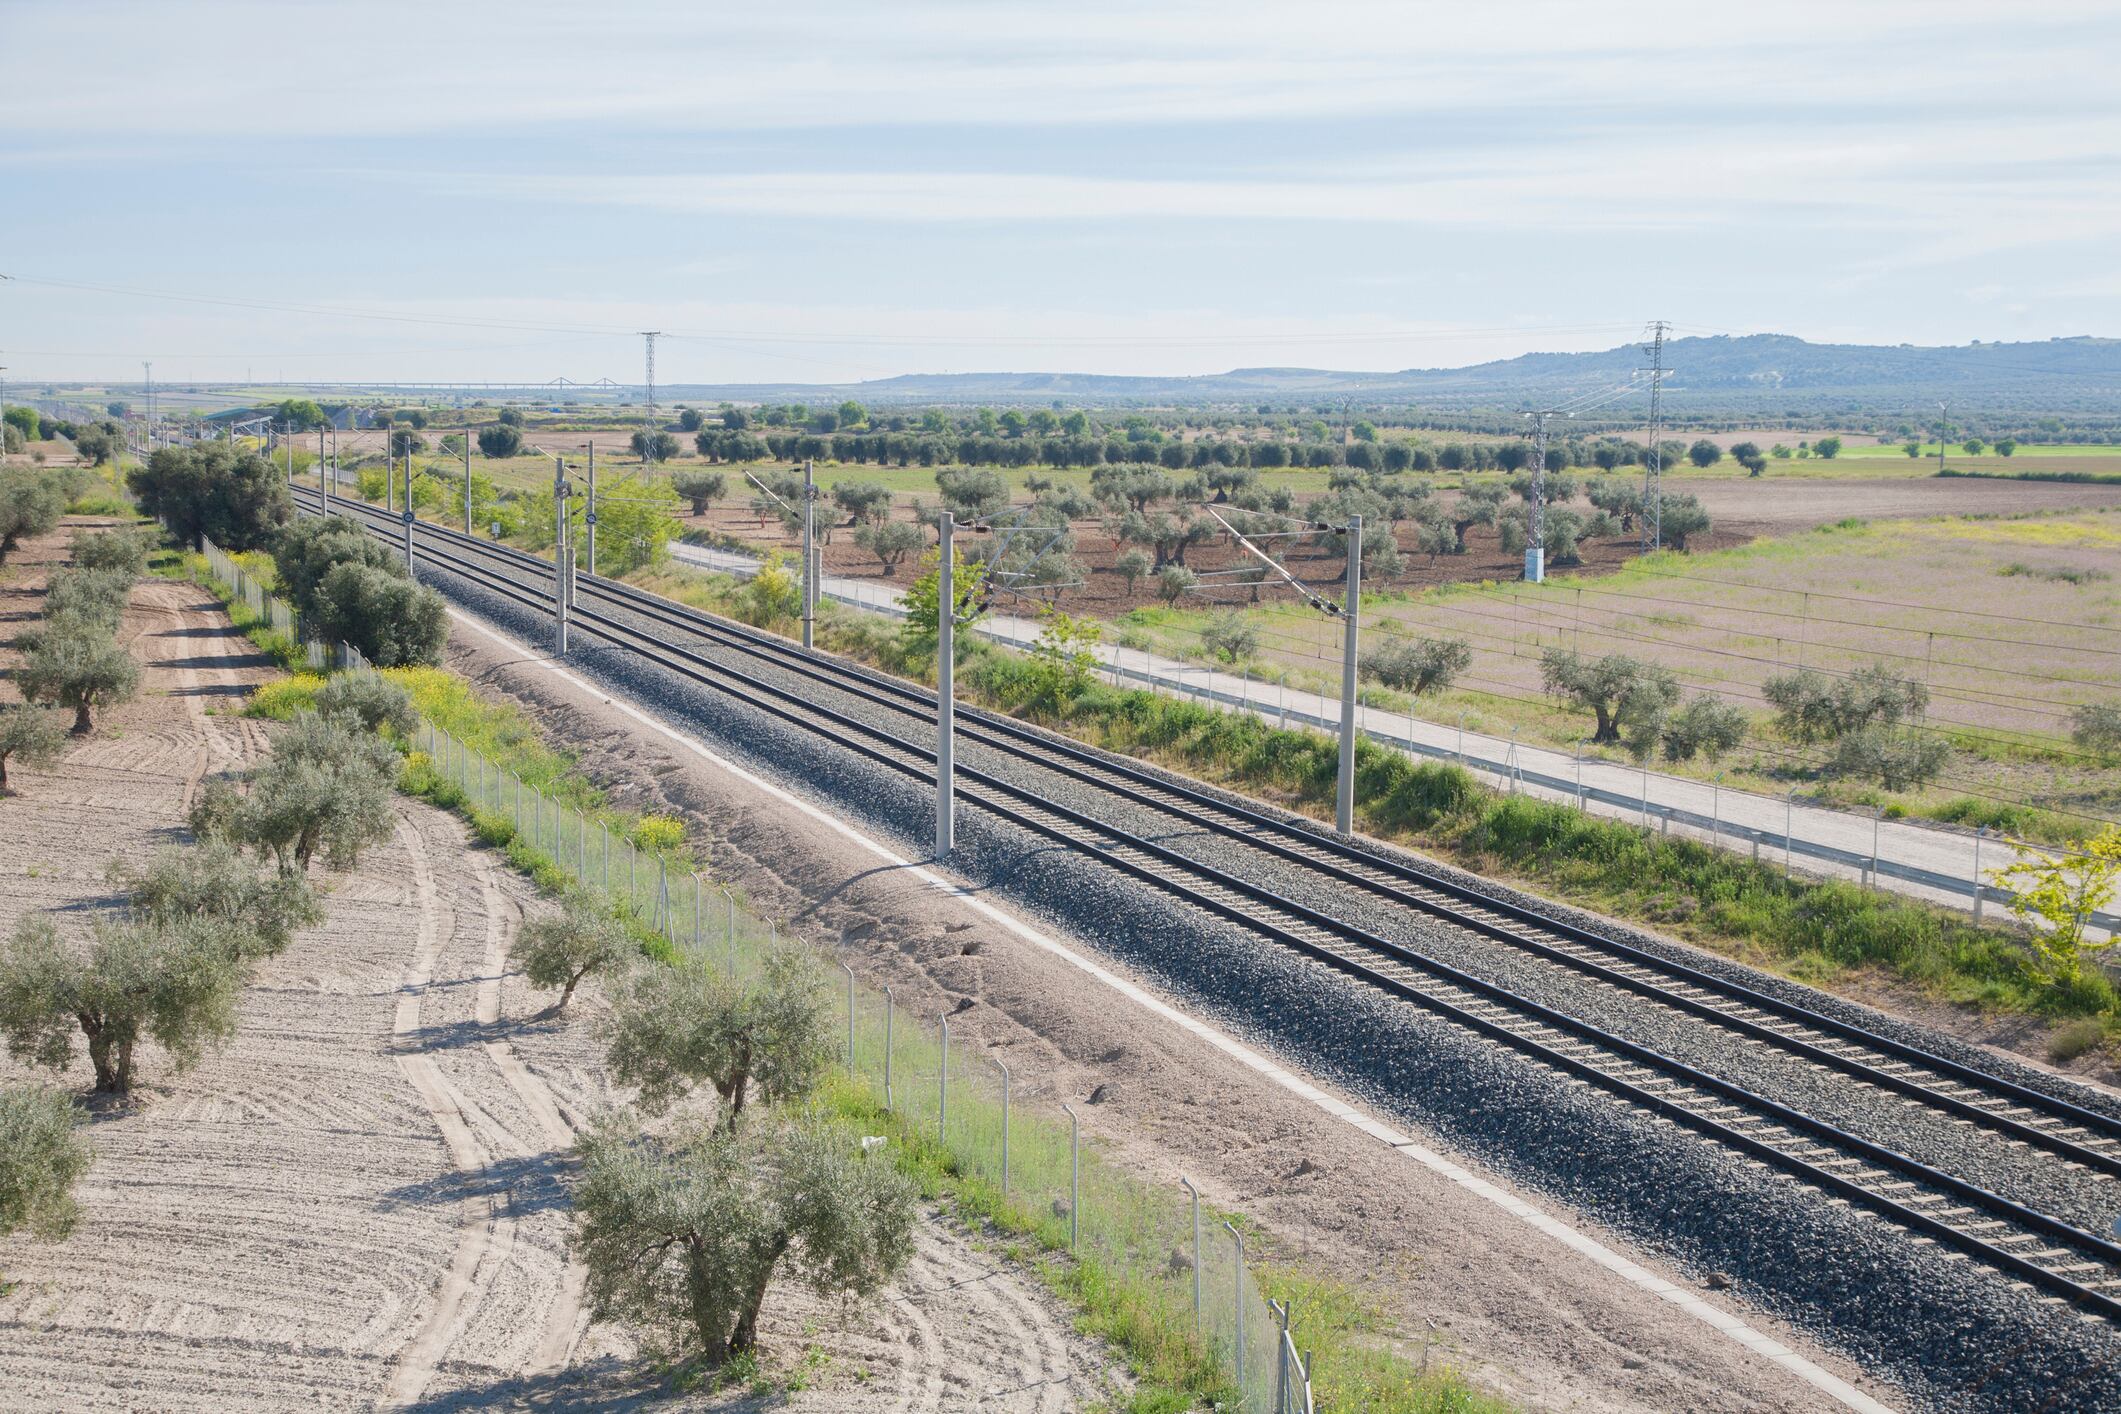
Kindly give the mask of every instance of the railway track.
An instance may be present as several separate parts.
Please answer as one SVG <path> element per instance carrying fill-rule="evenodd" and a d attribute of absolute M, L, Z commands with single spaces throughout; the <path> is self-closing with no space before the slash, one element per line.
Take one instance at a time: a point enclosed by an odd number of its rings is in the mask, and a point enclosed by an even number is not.
<path fill-rule="evenodd" d="M 968 803 L 1155 886 L 1187 904 L 1418 1006 L 1447 1021 L 1703 1135 L 1928 1240 L 1949 1246 L 2092 1316 L 2121 1321 L 2121 1247 L 2106 1237 L 1462 969 L 1010 780 L 959 764 L 959 795 Z M 2121 1174 L 2121 1120 L 1499 898 L 1300 822 L 1277 817 L 988 713 L 960 709 L 959 738 L 1237 843 L 1624 993 L 1919 1105 L 2105 1183 Z M 785 676 L 932 725 L 935 702 L 922 690 L 607 580 L 578 575 L 574 627 L 919 781 L 933 777 L 933 750 L 792 689 Z M 424 523 L 416 528 L 421 558 L 469 583 L 535 610 L 551 605 L 551 564 Z M 352 512 L 396 545 L 403 533 L 394 515 L 337 500 L 332 509 Z M 701 647 L 739 656 L 739 667 L 671 641 L 630 619 L 692 637 Z M 297 488 L 305 509 L 315 509 L 316 493 Z"/>

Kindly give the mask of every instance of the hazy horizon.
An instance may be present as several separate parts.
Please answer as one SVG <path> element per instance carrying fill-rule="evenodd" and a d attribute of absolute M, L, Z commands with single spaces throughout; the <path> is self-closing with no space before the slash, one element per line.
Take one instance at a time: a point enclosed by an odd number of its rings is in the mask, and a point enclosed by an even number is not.
<path fill-rule="evenodd" d="M 910 373 L 1030 371 L 1187 377 L 1255 366 L 1394 371 L 1617 346 L 1661 316 L 1681 334 L 1781 332 L 1820 342 L 1944 345 L 2090 334 L 2121 327 L 2121 289 L 2109 257 L 2121 229 L 2121 110 L 2100 57 L 2121 50 L 2121 16 L 2088 3 L 1791 5 L 1734 13 L 1670 4 L 1463 8 L 1372 4 L 1010 7 L 800 5 L 728 18 L 677 4 L 455 6 L 78 3 L 0 3 L 0 49 L 17 57 L 0 102 L 11 197 L 0 262 L 0 361 L 9 380 L 137 381 L 145 359 L 161 381 L 641 381 L 641 329 L 661 329 L 659 384 L 846 383 Z"/>

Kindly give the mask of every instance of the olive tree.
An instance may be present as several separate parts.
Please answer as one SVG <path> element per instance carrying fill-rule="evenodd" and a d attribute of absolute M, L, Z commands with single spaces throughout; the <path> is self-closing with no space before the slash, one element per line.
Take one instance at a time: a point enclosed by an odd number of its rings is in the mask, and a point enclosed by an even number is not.
<path fill-rule="evenodd" d="M 1168 564 L 1157 574 L 1157 587 L 1159 596 L 1166 604 L 1175 605 L 1182 596 L 1196 587 L 1199 577 L 1190 569 L 1180 564 Z"/>
<path fill-rule="evenodd" d="M 1114 560 L 1114 570 L 1122 577 L 1129 595 L 1133 593 L 1136 582 L 1152 570 L 1152 562 L 1148 553 L 1137 545 L 1121 552 Z"/>
<path fill-rule="evenodd" d="M 418 726 L 419 717 L 406 690 L 390 680 L 371 673 L 343 673 L 330 678 L 314 695 L 314 708 L 323 717 L 349 715 L 358 720 L 364 730 L 372 732 L 387 728 L 399 738 L 408 738 Z"/>
<path fill-rule="evenodd" d="M 281 470 L 254 448 L 239 448 L 224 442 L 204 442 L 156 449 L 146 464 L 128 472 L 127 483 L 143 513 L 164 522 L 177 537 L 189 543 L 203 534 L 230 552 L 262 548 L 294 517 L 293 502 Z"/>
<path fill-rule="evenodd" d="M 526 921 L 511 946 L 510 955 L 531 985 L 544 989 L 561 988 L 561 994 L 550 1010 L 556 1013 L 565 1007 L 581 980 L 592 971 L 614 968 L 638 953 L 637 947 L 621 923 L 590 896 L 576 892 L 566 898 L 560 911 Z"/>
<path fill-rule="evenodd" d="M 2071 738 L 2076 745 L 2101 754 L 2110 754 L 2121 750 L 2121 704 L 2082 704 L 2071 710 Z M 4 772 L 0 772 L 0 786 L 4 786 Z"/>
<path fill-rule="evenodd" d="M 1743 742 L 1747 729 L 1747 719 L 1742 709 L 1705 694 L 1696 696 L 1666 718 L 1659 736 L 1665 758 L 1674 762 L 1691 760 L 1698 756 L 1714 761 Z"/>
<path fill-rule="evenodd" d="M 1232 610 L 1215 615 L 1201 631 L 1202 644 L 1213 654 L 1227 663 L 1234 664 L 1258 650 L 1259 632 L 1239 611 Z"/>
<path fill-rule="evenodd" d="M 41 766 L 57 758 L 64 745 L 65 734 L 49 712 L 33 704 L 23 703 L 0 707 L 0 795 L 8 791 L 7 767 L 11 759 L 26 765 Z"/>
<path fill-rule="evenodd" d="M 133 1082 L 136 1045 L 150 1037 L 167 1049 L 177 1070 L 187 1069 L 208 1046 L 225 1040 L 233 1031 L 236 999 L 245 973 L 221 921 L 194 918 L 170 923 L 144 918 L 99 922 L 85 951 L 68 946 L 47 916 L 27 917 L 0 949 L 0 1027 L 15 1058 L 59 1071 L 70 1061 L 74 1033 L 84 1036 L 98 1093 L 127 1093 Z"/>
<path fill-rule="evenodd" d="M 870 1297 L 903 1268 L 911 1256 L 915 1190 L 884 1155 L 867 1153 L 853 1130 L 813 1118 L 736 1135 L 705 1123 L 686 1124 L 668 1141 L 647 1137 L 622 1120 L 594 1127 L 576 1146 L 582 1173 L 572 1194 L 577 1226 L 573 1244 L 587 1272 L 586 1291 L 592 1317 L 644 1327 L 671 1356 L 696 1356 L 712 1367 L 756 1347 L 759 1314 L 770 1282 L 783 1268 L 821 1296 Z"/>
<path fill-rule="evenodd" d="M 133 656 L 100 627 L 68 618 L 54 623 L 39 639 L 15 677 L 18 687 L 29 701 L 45 701 L 76 712 L 71 730 L 76 736 L 92 732 L 94 710 L 128 701 L 137 691 L 141 671 Z"/>
<path fill-rule="evenodd" d="M 0 473 L 0 562 L 26 538 L 46 534 L 57 526 L 69 499 L 55 475 L 16 471 Z"/>
<path fill-rule="evenodd" d="M 305 621 L 306 628 L 325 640 L 342 640 L 357 647 L 370 662 L 383 667 L 439 664 L 448 631 L 447 608 L 439 593 L 409 579 L 396 565 L 388 570 L 367 564 L 349 563 L 331 568 L 316 589 L 313 612 Z"/>
<path fill-rule="evenodd" d="M 785 945 L 768 952 L 759 976 L 748 982 L 727 976 L 697 958 L 640 967 L 617 984 L 606 1029 L 611 1067 L 619 1080 L 639 1087 L 640 1108 L 658 1114 L 697 1085 L 708 1084 L 721 1099 L 715 1123 L 721 1130 L 735 1130 L 751 1098 L 767 1103 L 806 1096 L 821 1079 L 833 1056 L 823 978 L 809 955 Z"/>
<path fill-rule="evenodd" d="M 298 613 L 307 618 L 315 612 L 317 590 L 326 576 L 343 563 L 357 563 L 388 570 L 395 561 L 391 551 L 379 540 L 369 535 L 359 522 L 343 514 L 326 517 L 304 517 L 285 528 L 275 540 L 272 551 L 278 587 Z"/>
<path fill-rule="evenodd" d="M 77 532 L 71 540 L 71 555 L 74 565 L 83 570 L 121 571 L 133 579 L 145 573 L 149 553 L 152 547 L 149 536 L 142 528 L 118 527 L 98 532 Z"/>
<path fill-rule="evenodd" d="M 1358 666 L 1362 675 L 1387 687 L 1420 695 L 1445 690 L 1472 664 L 1472 646 L 1462 638 L 1390 638 L 1364 652 Z"/>
<path fill-rule="evenodd" d="M 70 1190 L 92 1161 L 92 1152 L 77 1131 L 78 1113 L 69 1098 L 45 1086 L 23 1086 L 0 1090 L 0 1237 L 22 1230 L 41 1240 L 55 1241 L 69 1234 L 78 1220 L 78 1207 Z"/>
<path fill-rule="evenodd" d="M 673 473 L 671 484 L 676 494 L 690 502 L 690 513 L 697 518 L 708 514 L 711 503 L 727 495 L 727 478 L 723 473 L 700 470 L 682 470 Z"/>
<path fill-rule="evenodd" d="M 1777 709 L 1777 725 L 1786 736 L 1803 743 L 1832 741 L 1870 727 L 1890 727 L 1922 717 L 1930 700 L 1926 685 L 1880 664 L 1872 664 L 1839 678 L 1809 669 L 1771 676 L 1763 683 L 1762 696 Z"/>
<path fill-rule="evenodd" d="M 1645 742 L 1653 746 L 1668 714 L 1678 701 L 1679 687 L 1670 670 L 1617 654 L 1589 660 L 1572 651 L 1549 647 L 1541 656 L 1542 680 L 1548 692 L 1595 715 L 1594 743 L 1616 743 L 1627 733 L 1638 750 Z"/>
<path fill-rule="evenodd" d="M 925 545 L 925 536 L 918 526 L 902 521 L 888 521 L 880 524 L 865 524 L 858 526 L 854 533 L 855 543 L 877 557 L 887 577 L 895 577 L 897 566 Z"/>
<path fill-rule="evenodd" d="M 239 777 L 209 780 L 188 815 L 188 825 L 199 838 L 222 838 L 272 858 L 283 873 L 303 874 L 320 853 L 331 868 L 352 868 L 361 852 L 391 831 L 391 801 L 399 760 L 390 745 L 372 734 L 349 730 L 344 717 L 328 718 L 303 711 L 277 738 L 269 758 Z"/>
<path fill-rule="evenodd" d="M 55 621 L 69 618 L 100 627 L 105 633 L 116 631 L 136 576 L 122 569 L 58 569 L 49 576 L 44 605 L 46 616 Z"/>
<path fill-rule="evenodd" d="M 158 850 L 142 868 L 118 860 L 109 868 L 110 881 L 124 892 L 135 916 L 172 924 L 193 918 L 222 924 L 230 947 L 237 960 L 251 960 L 284 952 L 298 929 L 320 925 L 324 916 L 318 897 L 303 876 L 278 873 L 263 874 L 226 839 L 208 838 L 189 848 L 169 847 Z"/>
<path fill-rule="evenodd" d="M 1889 790 L 1902 791 L 1928 784 L 1941 773 L 1950 756 L 1949 742 L 1916 729 L 1879 724 L 1862 727 L 1838 738 L 1825 768 L 1828 775 L 1871 780 Z"/>

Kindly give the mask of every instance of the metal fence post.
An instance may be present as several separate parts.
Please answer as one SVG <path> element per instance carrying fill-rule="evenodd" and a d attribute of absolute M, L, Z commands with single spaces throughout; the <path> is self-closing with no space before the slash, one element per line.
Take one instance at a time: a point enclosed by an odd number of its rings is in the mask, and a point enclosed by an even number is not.
<path fill-rule="evenodd" d="M 1225 1221 L 1223 1225 L 1232 1237 L 1236 1251 L 1234 1286 L 1235 1337 L 1234 1352 L 1240 1409 L 1244 1403 L 1246 1392 L 1244 1287 L 1244 1246 L 1241 1234 L 1231 1223 Z"/>
<path fill-rule="evenodd" d="M 1192 1292 L 1196 1331 L 1200 1329 L 1202 1305 L 1201 1243 L 1202 1239 L 1200 1201 L 1198 1190 L 1190 1179 L 1181 1174 L 1179 1180 L 1191 1196 L 1192 1220 Z"/>
<path fill-rule="evenodd" d="M 893 1111 L 893 1056 L 894 1002 L 892 990 L 888 985 L 883 991 L 886 1007 L 885 1017 L 884 1076 L 884 1106 L 887 1112 Z"/>
<path fill-rule="evenodd" d="M 948 1015 L 943 1013 L 940 1017 L 939 1107 L 938 1135 L 939 1143 L 947 1144 L 948 1055 L 948 1042 L 949 1038 Z"/>
<path fill-rule="evenodd" d="M 1785 847 L 1785 879 L 1791 878 L 1793 846 L 1793 820 L 1794 784 L 1786 794 Z"/>
<path fill-rule="evenodd" d="M 1986 832 L 1986 826 L 1977 829 L 1974 841 L 1973 906 L 1973 919 L 1977 923 L 1982 922 L 1984 901 L 1983 884 L 1983 876 L 1981 868 L 1981 851 Z"/>
<path fill-rule="evenodd" d="M 847 1066 L 850 1072 L 855 1068 L 855 975 L 851 966 L 842 961 L 841 966 L 846 975 L 847 1031 L 846 1051 L 847 1055 Z"/>
<path fill-rule="evenodd" d="M 1003 1199 L 1007 1201 L 1010 1179 L 1010 1123 L 1011 1075 L 1008 1066 L 997 1058 L 995 1063 L 1002 1076 L 1001 1137 L 1001 1191 Z"/>
<path fill-rule="evenodd" d="M 723 886 L 726 904 L 726 969 L 729 975 L 733 977 L 735 971 L 736 951 L 736 927 L 735 908 L 733 895 L 727 887 Z"/>
<path fill-rule="evenodd" d="M 1277 1342 L 1275 1366 L 1275 1387 L 1274 1406 L 1275 1414 L 1281 1414 L 1287 1407 L 1287 1363 L 1286 1359 L 1287 1339 L 1290 1323 L 1290 1306 L 1286 1303 L 1271 1303 L 1280 1319 L 1282 1339 Z"/>
<path fill-rule="evenodd" d="M 1069 1212 L 1069 1247 L 1071 1252 L 1076 1251 L 1079 1234 L 1080 1163 L 1079 1144 L 1079 1117 L 1073 1105 L 1062 1105 L 1070 1120 L 1071 1182 Z"/>
<path fill-rule="evenodd" d="M 693 921 L 693 945 L 696 952 L 702 947 L 702 925 L 701 880 L 698 873 L 694 872 L 692 876 L 694 885 L 692 913 Z M 850 1004 L 850 1018 L 852 1013 Z"/>

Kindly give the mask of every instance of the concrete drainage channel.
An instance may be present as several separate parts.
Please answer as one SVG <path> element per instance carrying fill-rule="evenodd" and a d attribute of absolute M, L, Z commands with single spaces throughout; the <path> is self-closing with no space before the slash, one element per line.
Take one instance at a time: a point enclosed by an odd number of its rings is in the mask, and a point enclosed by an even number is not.
<path fill-rule="evenodd" d="M 1640 1107 L 1353 981 L 1318 962 L 1263 945 L 1255 931 L 1134 883 L 1096 860 L 977 810 L 965 812 L 957 869 L 1099 943 L 1226 1024 L 1388 1113 L 1437 1132 L 1522 1181 L 1559 1197 L 1700 1269 L 1731 1273 L 1739 1290 L 1903 1384 L 1919 1403 L 1953 1407 L 2093 1409 L 2121 1402 L 2114 1332 L 1937 1244 L 1925 1244 L 1859 1205 L 1830 1202 L 1814 1187 L 1699 1137 Z M 925 839 L 931 799 L 922 785 L 849 751 L 820 751 L 818 735 L 619 650 L 585 645 L 570 659 L 577 669 L 907 841 Z M 423 573 L 461 602 L 524 636 L 539 637 L 549 619 L 468 580 L 423 564 Z M 2086 1216 L 2099 1195 L 2079 1193 L 2059 1201 L 2071 1217 Z"/>

